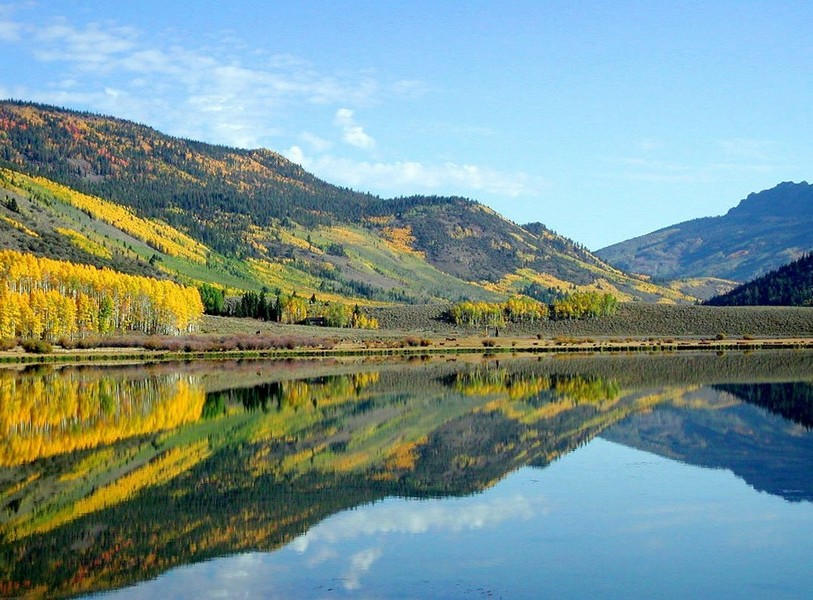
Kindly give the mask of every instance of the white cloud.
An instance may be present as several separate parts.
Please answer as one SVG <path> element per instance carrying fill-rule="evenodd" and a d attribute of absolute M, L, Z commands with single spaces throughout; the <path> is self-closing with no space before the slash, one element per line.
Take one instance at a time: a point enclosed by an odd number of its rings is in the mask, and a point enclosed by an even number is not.
<path fill-rule="evenodd" d="M 101 69 L 112 68 L 117 57 L 132 51 L 136 47 L 137 33 L 132 28 L 105 26 L 103 30 L 98 24 L 93 23 L 81 30 L 63 22 L 47 26 L 34 31 L 35 46 L 33 54 L 41 60 L 71 62 L 79 69 Z"/>
<path fill-rule="evenodd" d="M 306 168 L 308 168 L 308 164 L 309 162 L 306 158 L 302 149 L 300 146 L 294 145 L 289 148 L 284 154 L 289 160 Z"/>
<path fill-rule="evenodd" d="M 350 109 L 346 108 L 341 108 L 337 110 L 334 121 L 342 130 L 342 139 L 347 143 L 355 147 L 367 150 L 372 149 L 375 145 L 375 140 L 365 132 L 363 128 L 355 122 L 354 112 Z"/>
<path fill-rule="evenodd" d="M 382 162 L 359 161 L 327 154 L 311 157 L 306 155 L 300 146 L 292 146 L 285 154 L 290 159 L 324 179 L 354 188 L 372 191 L 381 194 L 402 194 L 405 189 L 412 193 L 425 193 L 451 195 L 468 195 L 481 192 L 513 198 L 524 196 L 537 196 L 549 186 L 542 178 L 530 176 L 522 172 L 504 172 L 482 166 L 449 162 L 431 165 L 418 161 L 404 161 Z"/>
<path fill-rule="evenodd" d="M 302 140 L 309 144 L 314 151 L 321 153 L 329 150 L 333 145 L 331 142 L 309 132 L 305 132 L 300 135 Z"/>
<path fill-rule="evenodd" d="M 19 40 L 21 36 L 20 27 L 16 24 L 10 21 L 6 21 L 0 20 L 0 41 L 10 42 L 14 42 Z"/>
<path fill-rule="evenodd" d="M 75 24 L 65 19 L 42 23 L 14 21 L 0 10 L 0 36 L 13 37 L 23 32 L 29 43 L 12 42 L 16 51 L 58 68 L 58 73 L 36 89 L 5 89 L 19 98 L 96 111 L 148 124 L 172 135 L 247 148 L 261 146 L 280 148 L 274 140 L 288 136 L 288 157 L 328 181 L 383 195 L 422 193 L 472 196 L 491 194 L 507 198 L 534 197 L 547 187 L 546 181 L 522 172 L 506 172 L 485 166 L 453 161 L 435 163 L 425 160 L 354 160 L 339 153 L 341 146 L 386 155 L 378 140 L 357 121 L 356 107 L 380 107 L 383 100 L 416 98 L 430 91 L 427 85 L 416 79 L 380 79 L 373 70 L 325 74 L 309 62 L 286 53 L 274 54 L 261 50 L 237 58 L 235 41 L 215 48 L 193 47 L 178 38 L 162 45 L 160 32 L 144 32 L 110 23 Z M 290 131 L 292 115 L 312 111 L 316 118 L 305 132 Z M 445 135 L 439 127 L 427 135 Z"/>
<path fill-rule="evenodd" d="M 37 89 L 16 89 L 17 96 L 26 99 L 88 109 L 148 123 L 171 134 L 242 147 L 271 146 L 270 139 L 280 133 L 292 111 L 301 111 L 304 105 L 366 105 L 383 92 L 380 83 L 366 71 L 337 75 L 321 73 L 307 62 L 287 54 L 272 55 L 261 50 L 238 58 L 235 44 L 214 49 L 193 48 L 178 40 L 161 46 L 160 32 L 146 32 L 105 22 L 76 25 L 63 18 L 44 23 L 14 21 L 9 11 L 0 6 L 0 41 L 13 43 L 21 58 L 26 52 L 34 61 L 60 66 L 59 75 L 49 78 Z M 347 125 L 345 140 L 358 147 L 370 148 L 375 142 L 359 125 Z M 322 153 L 329 146 L 309 139 L 311 147 Z"/>

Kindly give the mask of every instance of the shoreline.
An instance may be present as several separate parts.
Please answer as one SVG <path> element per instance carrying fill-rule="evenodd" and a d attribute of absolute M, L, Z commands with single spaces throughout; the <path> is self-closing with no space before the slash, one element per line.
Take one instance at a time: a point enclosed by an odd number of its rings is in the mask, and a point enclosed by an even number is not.
<path fill-rule="evenodd" d="M 641 353 L 710 352 L 776 350 L 813 350 L 813 338 L 707 339 L 650 338 L 637 340 L 604 339 L 600 340 L 573 338 L 563 340 L 526 338 L 484 338 L 494 344 L 485 345 L 479 337 L 452 341 L 435 338 L 428 345 L 395 347 L 373 342 L 344 343 L 332 348 L 308 348 L 253 350 L 173 351 L 132 348 L 110 348 L 79 350 L 57 350 L 48 354 L 33 354 L 18 350 L 0 352 L 0 368 L 18 365 L 54 364 L 120 364 L 129 363 L 142 364 L 173 361 L 253 359 L 251 360 L 282 360 L 298 358 L 363 357 L 414 357 L 471 354 L 551 354 Z"/>
<path fill-rule="evenodd" d="M 179 360 L 318 358 L 344 356 L 414 356 L 467 354 L 548 353 L 665 352 L 800 349 L 813 349 L 813 307 L 722 307 L 626 303 L 620 305 L 616 314 L 603 318 L 538 322 L 534 324 L 509 324 L 499 329 L 456 326 L 445 317 L 449 304 L 415 305 L 368 309 L 382 324 L 382 329 L 354 329 L 284 324 L 247 318 L 204 316 L 196 333 L 167 339 L 166 343 L 150 344 L 150 338 L 125 333 L 106 338 L 98 347 L 65 349 L 58 346 L 49 354 L 26 353 L 21 347 L 0 352 L 0 365 L 62 363 L 149 363 Z"/>

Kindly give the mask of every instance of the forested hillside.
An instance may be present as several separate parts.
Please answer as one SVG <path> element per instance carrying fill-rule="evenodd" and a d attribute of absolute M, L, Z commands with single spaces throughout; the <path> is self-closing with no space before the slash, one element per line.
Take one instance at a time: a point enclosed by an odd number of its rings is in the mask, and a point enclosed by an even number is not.
<path fill-rule="evenodd" d="M 325 183 L 278 154 L 266 149 L 244 150 L 169 137 L 145 126 L 117 119 L 33 104 L 2 102 L 0 106 L 0 165 L 4 165 L 8 204 L 0 207 L 0 226 L 15 248 L 50 256 L 53 251 L 96 256 L 87 259 L 130 272 L 154 273 L 158 268 L 168 276 L 199 282 L 206 281 L 231 289 L 273 289 L 378 302 L 429 302 L 441 299 L 493 299 L 502 294 L 576 289 L 608 291 L 623 299 L 687 301 L 686 295 L 649 284 L 642 278 L 628 277 L 579 246 L 541 226 L 520 227 L 481 204 L 464 198 L 412 196 L 407 198 L 383 199 Z M 30 178 L 18 186 L 13 173 Z M 73 225 L 58 224 L 67 218 Z"/>
<path fill-rule="evenodd" d="M 723 216 L 703 218 L 680 223 L 643 236 L 613 245 L 598 251 L 598 256 L 615 266 L 629 272 L 645 274 L 662 280 L 695 277 L 717 277 L 741 282 L 748 281 L 799 257 L 813 248 L 813 186 L 805 182 L 798 183 L 784 182 L 771 189 L 751 194 Z"/>
<path fill-rule="evenodd" d="M 717 296 L 707 301 L 708 305 L 721 306 L 759 305 L 802 306 L 813 306 L 813 254 L 806 254 L 801 258 L 763 276 L 742 285 L 725 294 Z"/>

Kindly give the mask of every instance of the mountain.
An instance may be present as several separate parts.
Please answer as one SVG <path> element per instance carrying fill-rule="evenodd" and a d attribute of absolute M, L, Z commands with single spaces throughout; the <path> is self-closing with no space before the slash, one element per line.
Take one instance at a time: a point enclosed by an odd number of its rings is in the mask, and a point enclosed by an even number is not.
<path fill-rule="evenodd" d="M 805 182 L 798 183 L 786 182 L 767 190 L 751 194 L 725 215 L 688 221 L 601 249 L 596 254 L 604 260 L 622 270 L 648 275 L 659 280 L 699 277 L 713 277 L 743 282 L 754 278 L 799 257 L 813 247 L 813 186 Z"/>
<path fill-rule="evenodd" d="M 724 294 L 716 296 L 707 301 L 706 304 L 717 306 L 763 305 L 797 306 L 813 306 L 813 254 L 805 254 L 801 258 L 742 285 Z"/>
<path fill-rule="evenodd" d="M 464 198 L 419 196 L 385 199 L 325 183 L 280 155 L 265 149 L 243 150 L 170 137 L 148 127 L 119 119 L 52 107 L 8 101 L 0 103 L 0 165 L 6 168 L 0 184 L 8 201 L 0 204 L 0 234 L 35 253 L 80 253 L 84 237 L 102 248 L 92 260 L 106 260 L 130 271 L 155 272 L 193 282 L 212 282 L 231 289 L 295 289 L 299 294 L 360 298 L 372 301 L 424 302 L 465 298 L 488 299 L 529 288 L 600 289 L 626 299 L 687 301 L 685 294 L 651 285 L 645 278 L 627 276 L 576 244 L 540 226 L 524 229 L 481 204 Z M 179 244 L 170 246 L 145 234 L 158 227 Z M 111 215 L 126 215 L 131 226 L 122 229 L 122 219 Z"/>

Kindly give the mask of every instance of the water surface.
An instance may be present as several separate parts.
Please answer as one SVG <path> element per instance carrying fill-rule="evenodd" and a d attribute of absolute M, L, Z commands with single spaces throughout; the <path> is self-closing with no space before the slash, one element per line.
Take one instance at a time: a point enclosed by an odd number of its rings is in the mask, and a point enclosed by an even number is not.
<path fill-rule="evenodd" d="M 304 598 L 761 597 L 809 598 L 813 585 L 806 559 L 813 546 L 812 354 L 803 352 L 714 355 L 440 359 L 402 362 L 360 361 L 196 363 L 119 368 L 54 368 L 0 371 L 0 491 L 4 508 L 0 517 L 0 591 L 6 596 L 28 593 L 57 597 L 102 593 L 129 598 Z"/>

